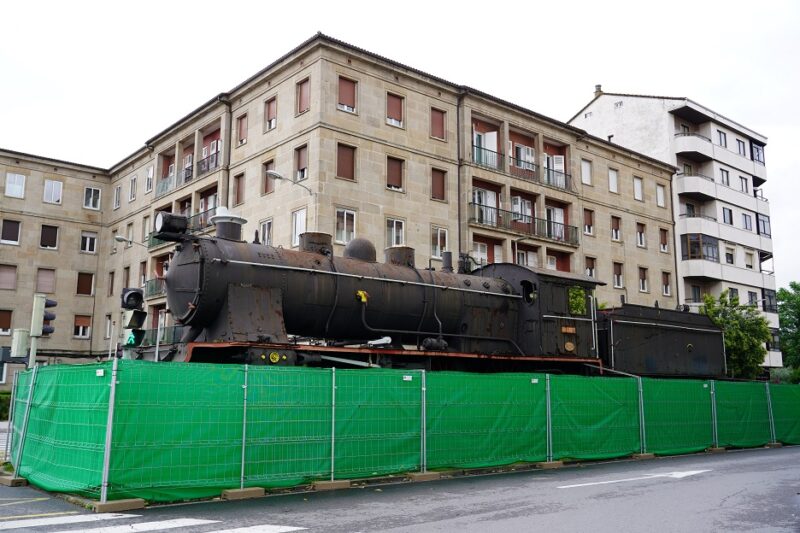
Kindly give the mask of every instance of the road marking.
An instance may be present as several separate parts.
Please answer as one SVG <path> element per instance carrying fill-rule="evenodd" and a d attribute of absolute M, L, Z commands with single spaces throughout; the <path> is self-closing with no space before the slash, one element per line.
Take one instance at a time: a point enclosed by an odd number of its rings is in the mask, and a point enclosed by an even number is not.
<path fill-rule="evenodd" d="M 207 520 L 182 518 L 178 519 L 152 522 L 131 523 L 115 526 L 111 526 L 81 530 L 82 533 L 130 533 L 154 531 L 212 524 L 221 522 L 218 520 Z M 68 530 L 54 533 L 70 533 Z M 74 530 L 70 532 L 75 533 Z"/>
<path fill-rule="evenodd" d="M 659 478 L 668 478 L 681 479 L 685 477 L 691 476 L 711 471 L 712 470 L 700 470 L 696 471 L 674 472 L 662 474 L 649 474 L 639 477 L 605 481 L 577 484 L 562 486 L 558 486 L 559 489 L 572 488 L 591 486 L 635 481 Z"/>
<path fill-rule="evenodd" d="M 39 514 L 28 514 L 12 516 L 4 516 L 0 517 L 0 525 L 0 529 L 2 529 L 3 522 L 2 521 L 7 520 L 27 518 L 44 517 L 52 516 L 71 515 L 78 514 L 78 511 L 66 511 L 64 512 L 41 513 Z"/>
<path fill-rule="evenodd" d="M 261 525 L 229 529 L 206 532 L 209 533 L 287 533 L 295 531 L 305 530 L 308 528 L 263 524 L 265 525 Z"/>
<path fill-rule="evenodd" d="M 2 499 L 5 500 L 15 500 L 13 501 L 9 501 L 6 503 L 0 503 L 0 507 L 4 506 L 8 506 L 15 505 L 23 503 L 29 503 L 45 501 L 49 500 L 51 498 L 43 497 L 38 498 L 31 498 L 9 499 Z"/>
<path fill-rule="evenodd" d="M 20 520 L 0 523 L 0 530 L 6 530 L 47 526 L 54 525 L 61 525 L 119 519 L 124 518 L 135 518 L 141 515 L 114 513 L 88 514 L 69 516 L 51 517 L 54 515 L 63 515 L 69 513 L 50 513 L 40 515 L 27 515 L 30 516 L 51 516 L 50 518 L 41 518 L 25 520 Z M 77 511 L 69 512 L 70 513 L 77 513 Z M 18 518 L 16 517 L 7 517 L 10 518 Z"/>

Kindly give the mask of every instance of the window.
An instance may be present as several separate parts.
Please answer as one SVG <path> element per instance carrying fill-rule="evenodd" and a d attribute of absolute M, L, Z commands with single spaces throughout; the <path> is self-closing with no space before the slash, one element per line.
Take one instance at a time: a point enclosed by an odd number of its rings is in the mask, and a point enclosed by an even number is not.
<path fill-rule="evenodd" d="M 744 141 L 740 139 L 736 139 L 737 145 L 737 151 L 739 155 L 746 156 L 746 146 Z"/>
<path fill-rule="evenodd" d="M 394 190 L 401 191 L 403 190 L 403 160 L 391 157 L 387 157 L 387 188 Z"/>
<path fill-rule="evenodd" d="M 404 221 L 397 219 L 387 218 L 386 231 L 386 241 L 388 247 L 395 246 L 400 246 L 404 244 Z"/>
<path fill-rule="evenodd" d="M 388 93 L 387 93 L 387 114 L 386 123 L 393 126 L 399 127 L 403 127 L 403 109 L 404 97 Z"/>
<path fill-rule="evenodd" d="M 131 222 L 126 225 L 126 238 L 127 242 L 125 244 L 126 247 L 131 247 L 133 244 L 134 230 L 134 226 L 133 222 Z"/>
<path fill-rule="evenodd" d="M 0 310 L 0 335 L 6 336 L 11 334 L 11 324 L 12 310 Z"/>
<path fill-rule="evenodd" d="M 86 187 L 84 190 L 84 202 L 83 207 L 88 209 L 99 210 L 100 206 L 101 190 L 98 188 Z"/>
<path fill-rule="evenodd" d="M 46 225 L 42 225 L 41 229 L 40 240 L 40 247 L 48 249 L 56 249 L 58 244 L 58 227 Z"/>
<path fill-rule="evenodd" d="M 740 176 L 740 188 L 742 192 L 749 193 L 749 179 L 743 176 Z"/>
<path fill-rule="evenodd" d="M 637 247 L 646 247 L 646 228 L 645 224 L 637 223 L 636 226 L 636 231 Z"/>
<path fill-rule="evenodd" d="M 0 265 L 0 289 L 7 290 L 16 290 L 17 272 L 17 267 L 13 265 Z"/>
<path fill-rule="evenodd" d="M 237 123 L 237 145 L 240 146 L 246 144 L 247 140 L 248 127 L 247 114 L 244 114 L 237 118 L 236 125 Z"/>
<path fill-rule="evenodd" d="M 91 253 L 96 253 L 97 233 L 93 232 L 83 231 L 81 232 L 80 249 L 82 252 Z"/>
<path fill-rule="evenodd" d="M 771 237 L 771 229 L 770 220 L 769 216 L 761 214 L 756 214 L 756 218 L 758 231 L 758 234 L 767 237 Z"/>
<path fill-rule="evenodd" d="M 262 165 L 263 171 L 262 185 L 262 189 L 261 194 L 263 195 L 268 194 L 274 192 L 274 185 L 275 179 L 266 173 L 270 171 L 274 171 L 275 167 L 274 160 L 269 160 Z"/>
<path fill-rule="evenodd" d="M 656 186 L 656 194 L 657 192 L 656 198 L 658 207 L 665 207 L 666 203 L 665 202 L 665 186 L 658 184 Z"/>
<path fill-rule="evenodd" d="M 511 196 L 512 204 L 512 220 L 528 224 L 532 222 L 531 218 L 533 214 L 533 208 L 532 201 L 526 198 L 519 196 Z"/>
<path fill-rule="evenodd" d="M 747 230 L 752 231 L 752 219 L 751 215 L 744 213 L 742 214 L 743 228 Z"/>
<path fill-rule="evenodd" d="M 613 265 L 613 284 L 614 288 L 620 288 L 624 287 L 623 281 L 623 264 L 614 262 Z"/>
<path fill-rule="evenodd" d="M 296 84 L 296 100 L 297 104 L 296 113 L 299 114 L 306 112 L 310 109 L 310 88 L 309 79 L 306 79 Z"/>
<path fill-rule="evenodd" d="M 356 108 L 356 94 L 357 82 L 340 76 L 339 79 L 339 92 L 337 109 L 355 114 Z"/>
<path fill-rule="evenodd" d="M 137 175 L 132 175 L 129 180 L 129 203 L 135 200 L 137 192 Z"/>
<path fill-rule="evenodd" d="M 130 268 L 131 267 L 127 266 L 123 268 L 123 272 L 122 287 L 126 288 L 130 287 Z"/>
<path fill-rule="evenodd" d="M 431 236 L 431 256 L 434 258 L 442 258 L 442 253 L 448 250 L 448 233 L 447 229 L 433 226 Z"/>
<path fill-rule="evenodd" d="M 154 165 L 147 166 L 146 174 L 145 189 L 145 193 L 151 192 L 153 187 Z"/>
<path fill-rule="evenodd" d="M 56 280 L 55 275 L 55 269 L 40 268 L 37 270 L 36 285 L 36 293 L 55 293 L 55 284 Z"/>
<path fill-rule="evenodd" d="M 615 241 L 619 241 L 620 239 L 621 220 L 620 217 L 612 216 L 611 219 L 611 239 Z"/>
<path fill-rule="evenodd" d="M 91 316 L 85 315 L 75 315 L 74 322 L 74 329 L 73 334 L 75 338 L 89 338 L 91 331 Z"/>
<path fill-rule="evenodd" d="M 584 209 L 584 234 L 589 235 L 593 235 L 594 217 L 594 211 L 586 209 Z"/>
<path fill-rule="evenodd" d="M 738 288 L 730 287 L 728 290 L 729 301 L 738 305 L 739 301 L 739 292 Z"/>
<path fill-rule="evenodd" d="M 617 170 L 609 169 L 608 174 L 609 187 L 609 191 L 616 193 L 618 192 L 618 174 Z"/>
<path fill-rule="evenodd" d="M 778 313 L 778 305 L 776 291 L 768 289 L 762 289 L 763 297 L 763 311 L 773 313 Z"/>
<path fill-rule="evenodd" d="M 701 303 L 703 299 L 701 289 L 701 287 L 696 285 L 692 285 L 691 288 L 692 297 L 690 301 L 696 303 Z"/>
<path fill-rule="evenodd" d="M 642 178 L 635 177 L 633 178 L 634 192 L 634 197 L 636 200 L 643 201 L 643 182 Z"/>
<path fill-rule="evenodd" d="M 142 224 L 142 236 L 141 238 L 142 242 L 147 242 L 150 230 L 150 217 L 146 215 L 143 217 Z"/>
<path fill-rule="evenodd" d="M 120 207 L 121 197 L 121 186 L 117 186 L 114 190 L 113 207 L 113 209 L 117 209 Z"/>
<path fill-rule="evenodd" d="M 111 244 L 111 248 L 110 252 L 111 254 L 116 253 L 116 243 L 117 229 L 112 229 L 110 242 Z"/>
<path fill-rule="evenodd" d="M 593 278 L 597 277 L 596 276 L 596 259 L 591 257 L 585 257 L 585 272 L 586 276 Z"/>
<path fill-rule="evenodd" d="M 272 231 L 273 223 L 272 219 L 268 219 L 261 222 L 260 225 L 260 235 L 262 244 L 272 246 Z"/>
<path fill-rule="evenodd" d="M 662 272 L 662 294 L 665 296 L 670 296 L 671 292 L 670 273 L 666 272 Z"/>
<path fill-rule="evenodd" d="M 681 124 L 680 126 L 681 130 L 681 134 L 686 135 L 690 134 L 690 130 L 689 126 L 685 124 Z"/>
<path fill-rule="evenodd" d="M 745 255 L 745 267 L 748 269 L 753 269 L 754 263 L 754 254 L 751 252 L 746 252 Z"/>
<path fill-rule="evenodd" d="M 300 240 L 300 235 L 306 231 L 306 209 L 304 208 L 292 212 L 292 235 L 291 246 L 299 246 Z"/>
<path fill-rule="evenodd" d="M 295 149 L 295 168 L 296 180 L 302 180 L 308 178 L 308 151 L 307 146 L 303 146 Z"/>
<path fill-rule="evenodd" d="M 54 204 L 61 204 L 62 200 L 62 187 L 63 185 L 61 181 L 51 180 L 45 179 L 44 189 L 43 202 Z"/>
<path fill-rule="evenodd" d="M 726 224 L 732 225 L 733 223 L 733 217 L 732 210 L 729 208 L 724 207 L 722 208 L 723 212 L 723 222 Z"/>
<path fill-rule="evenodd" d="M 668 246 L 668 230 L 663 228 L 659 230 L 659 235 L 660 243 L 659 248 L 661 252 L 668 252 L 669 247 Z"/>
<path fill-rule="evenodd" d="M 245 175 L 242 173 L 234 176 L 233 190 L 233 202 L 234 206 L 239 205 L 243 203 L 245 199 L 245 192 L 244 188 L 245 184 Z"/>
<path fill-rule="evenodd" d="M 430 135 L 435 138 L 445 140 L 446 138 L 446 112 L 432 107 L 430 111 L 431 117 L 431 128 Z"/>
<path fill-rule="evenodd" d="M 764 148 L 762 145 L 758 145 L 751 142 L 751 158 L 752 160 L 761 164 L 765 164 L 764 153 Z"/>
<path fill-rule="evenodd" d="M 77 282 L 76 294 L 81 295 L 93 295 L 93 285 L 94 281 L 92 273 L 78 273 Z"/>
<path fill-rule="evenodd" d="M 276 128 L 277 124 L 277 98 L 273 97 L 265 102 L 265 132 Z"/>
<path fill-rule="evenodd" d="M 19 244 L 21 223 L 17 221 L 2 219 L 2 229 L 0 232 L 0 243 L 5 244 Z"/>
<path fill-rule="evenodd" d="M 356 217 L 355 211 L 343 208 L 336 208 L 336 214 L 335 237 L 335 242 L 343 244 L 347 244 L 355 237 Z"/>
<path fill-rule="evenodd" d="M 590 161 L 581 159 L 581 179 L 583 184 L 590 185 L 592 184 L 592 165 Z"/>
<path fill-rule="evenodd" d="M 726 186 L 730 186 L 730 182 L 729 171 L 725 169 L 720 169 L 721 179 L 721 183 Z"/>
<path fill-rule="evenodd" d="M 5 196 L 17 198 L 24 198 L 25 182 L 26 176 L 21 174 L 11 173 L 10 172 L 6 174 Z"/>
<path fill-rule="evenodd" d="M 488 246 L 486 243 L 478 242 L 473 242 L 473 251 L 472 255 L 476 262 L 480 265 L 484 265 L 488 263 Z"/>
<path fill-rule="evenodd" d="M 648 292 L 648 269 L 640 267 L 639 269 L 639 292 Z"/>
<path fill-rule="evenodd" d="M 720 130 L 717 130 L 718 136 L 718 144 L 723 147 L 727 147 L 727 137 L 726 133 Z"/>
<path fill-rule="evenodd" d="M 105 331 L 105 339 L 109 339 L 111 336 L 113 332 L 112 315 L 110 314 L 106 314 L 105 317 L 105 322 L 106 326 Z"/>
<path fill-rule="evenodd" d="M 113 296 L 114 292 L 115 273 L 116 272 L 113 271 L 109 272 L 108 281 L 108 290 L 107 295 L 109 296 Z"/>
<path fill-rule="evenodd" d="M 337 148 L 337 177 L 351 180 L 355 180 L 355 158 L 356 148 L 338 143 Z"/>
<path fill-rule="evenodd" d="M 753 306 L 757 305 L 758 301 L 758 295 L 756 292 L 752 291 L 748 291 L 748 304 Z"/>
<path fill-rule="evenodd" d="M 147 279 L 147 261 L 141 261 L 139 265 L 139 286 L 144 287 L 146 283 Z"/>
<path fill-rule="evenodd" d="M 726 246 L 725 255 L 725 260 L 727 264 L 734 264 L 735 250 L 734 248 L 727 248 Z"/>
<path fill-rule="evenodd" d="M 683 165 L 683 174 L 687 176 L 689 176 L 693 175 L 693 167 L 691 164 L 685 163 Z"/>
<path fill-rule="evenodd" d="M 701 259 L 714 262 L 719 263 L 719 243 L 718 238 L 702 234 L 687 234 L 680 237 L 682 258 L 684 260 Z"/>
<path fill-rule="evenodd" d="M 446 200 L 446 171 L 434 168 L 431 171 L 431 199 L 442 200 L 442 201 Z"/>

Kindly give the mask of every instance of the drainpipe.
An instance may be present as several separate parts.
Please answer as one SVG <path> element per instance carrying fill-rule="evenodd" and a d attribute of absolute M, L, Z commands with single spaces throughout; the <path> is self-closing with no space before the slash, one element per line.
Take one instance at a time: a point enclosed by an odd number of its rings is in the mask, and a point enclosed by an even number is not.
<path fill-rule="evenodd" d="M 222 174 L 220 196 L 220 204 L 226 207 L 230 207 L 229 198 L 230 193 L 229 180 L 229 174 L 230 156 L 232 148 L 231 139 L 232 116 L 231 103 L 227 94 L 223 94 L 218 97 L 218 101 L 226 106 L 226 110 L 224 116 L 225 125 L 224 129 L 223 146 L 223 164 L 221 170 Z"/>
<path fill-rule="evenodd" d="M 456 115 L 457 121 L 457 220 L 458 242 L 458 253 L 457 257 L 460 260 L 463 249 L 462 242 L 463 237 L 462 232 L 462 170 L 463 166 L 462 147 L 462 119 L 461 115 L 463 110 L 463 99 L 466 93 L 462 88 L 459 92 L 457 100 L 457 111 Z"/>

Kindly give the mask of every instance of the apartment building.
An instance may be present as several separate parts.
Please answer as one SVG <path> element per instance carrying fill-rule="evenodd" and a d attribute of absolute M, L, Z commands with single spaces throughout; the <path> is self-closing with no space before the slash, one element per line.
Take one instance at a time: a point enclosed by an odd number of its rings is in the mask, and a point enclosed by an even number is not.
<path fill-rule="evenodd" d="M 210 219 L 220 205 L 246 219 L 244 238 L 287 248 L 296 247 L 304 230 L 333 234 L 336 256 L 355 236 L 369 238 L 379 249 L 399 245 L 414 247 L 417 267 L 440 267 L 443 250 L 468 255 L 470 266 L 487 262 L 509 262 L 588 275 L 605 283 L 598 291 L 599 301 L 613 305 L 620 301 L 673 307 L 677 304 L 671 182 L 675 167 L 472 88 L 452 83 L 319 34 L 224 94 L 220 94 L 145 142 L 145 146 L 107 170 L 83 168 L 80 180 L 95 176 L 102 183 L 95 242 L 93 278 L 94 304 L 85 355 L 103 355 L 119 336 L 119 295 L 122 287 L 143 286 L 150 323 L 149 342 L 166 305 L 162 276 L 172 245 L 151 237 L 153 222 L 159 210 L 187 215 L 191 232 L 214 234 Z M 47 159 L 25 155 L 14 168 L 0 161 L 2 175 L 20 174 L 40 189 L 43 178 L 33 168 Z M 34 289 L 30 284 L 6 284 L 0 292 L 0 311 L 30 300 Z M 59 354 L 58 335 L 70 336 L 59 321 L 56 334 L 42 342 L 43 353 Z M 63 247 L 59 267 L 75 278 L 72 256 L 82 251 Z M 46 252 L 28 242 L 30 266 L 38 268 Z M 24 313 L 14 312 L 7 329 L 25 327 Z M 0 244 L 1 263 L 21 269 L 17 260 L 6 259 L 6 247 Z M 167 340 L 177 333 L 166 312 Z M 27 195 L 20 209 L 39 202 L 38 196 Z M 14 191 L 16 178 L 6 178 L 5 192 Z M 0 337 L 0 345 L 10 344 L 10 337 Z"/>
<path fill-rule="evenodd" d="M 779 350 L 776 284 L 774 275 L 769 203 L 763 192 L 766 182 L 765 153 L 766 137 L 688 98 L 605 93 L 598 84 L 593 99 L 568 122 L 613 142 L 675 165 L 677 170 L 672 183 L 677 261 L 677 286 L 679 302 L 698 307 L 706 293 L 717 296 L 725 289 L 738 298 L 742 305 L 759 305 L 774 332 L 764 364 L 768 367 L 782 367 L 782 356 Z"/>

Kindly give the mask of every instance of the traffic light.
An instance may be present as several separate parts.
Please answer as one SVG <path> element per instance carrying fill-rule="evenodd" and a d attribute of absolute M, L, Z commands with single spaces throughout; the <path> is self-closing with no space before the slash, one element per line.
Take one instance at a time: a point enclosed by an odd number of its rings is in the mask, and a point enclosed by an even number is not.
<path fill-rule="evenodd" d="M 45 295 L 41 294 L 35 294 L 34 297 L 30 331 L 29 335 L 32 337 L 39 337 L 43 335 L 48 335 L 54 333 L 54 327 L 49 324 L 45 325 L 44 322 L 49 322 L 55 320 L 56 315 L 46 310 L 58 306 L 56 301 L 47 299 Z"/>
<path fill-rule="evenodd" d="M 122 325 L 124 340 L 123 347 L 132 347 L 139 346 L 143 339 L 145 332 L 143 326 L 147 316 L 145 311 L 133 309 L 124 311 Z"/>
<path fill-rule="evenodd" d="M 122 309 L 135 310 L 141 310 L 143 306 L 144 296 L 143 290 L 139 288 L 123 288 L 121 296 L 121 305 Z"/>

